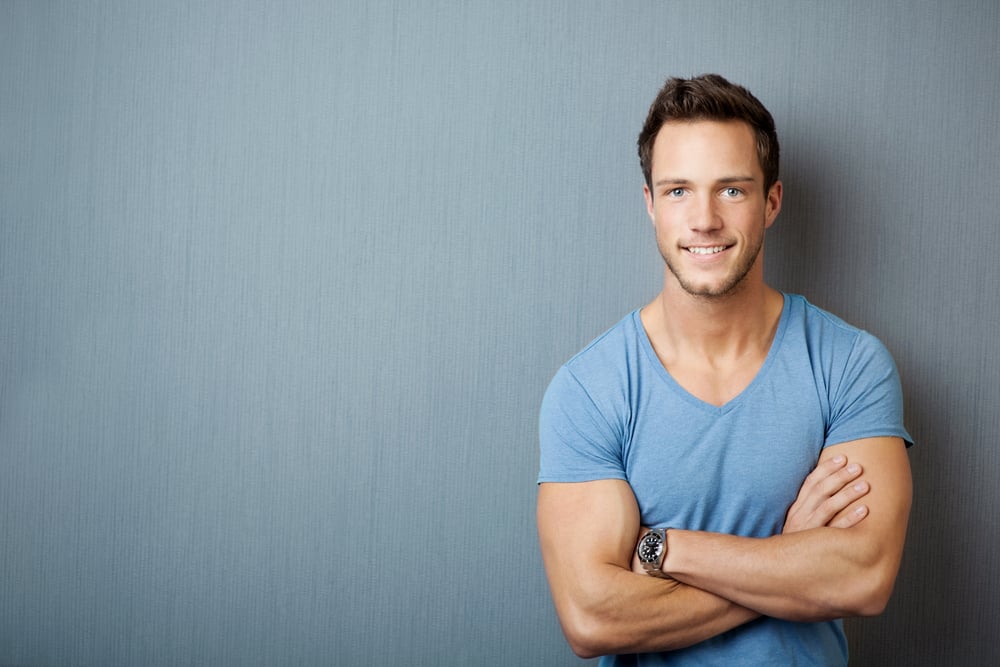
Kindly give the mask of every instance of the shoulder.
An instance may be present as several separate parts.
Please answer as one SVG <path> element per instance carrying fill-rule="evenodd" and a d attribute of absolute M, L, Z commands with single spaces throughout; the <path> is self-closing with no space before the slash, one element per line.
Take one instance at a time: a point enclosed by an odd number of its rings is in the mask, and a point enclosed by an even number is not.
<path fill-rule="evenodd" d="M 804 326 L 808 333 L 814 336 L 823 335 L 850 342 L 860 334 L 864 333 L 862 329 L 848 323 L 836 315 L 809 302 L 805 297 L 795 294 L 789 294 L 790 316 L 792 320 Z"/>
<path fill-rule="evenodd" d="M 898 374 L 890 353 L 880 340 L 870 333 L 845 321 L 839 317 L 810 303 L 799 295 L 789 295 L 789 320 L 787 336 L 792 339 L 791 350 L 803 350 L 816 380 L 833 406 L 843 402 L 866 388 L 886 382 L 898 386 Z"/>
<path fill-rule="evenodd" d="M 593 340 L 564 364 L 562 372 L 571 375 L 579 382 L 586 385 L 595 382 L 606 382 L 609 376 L 613 377 L 618 375 L 636 362 L 636 356 L 641 346 L 640 336 L 645 334 L 639 328 L 638 309 L 629 313 L 616 324 Z"/>
<path fill-rule="evenodd" d="M 812 304 L 800 295 L 789 294 L 789 328 L 802 336 L 811 352 L 844 366 L 857 359 L 878 359 L 884 362 L 892 363 L 889 352 L 879 339 L 870 333 L 845 321 L 836 315 Z"/>
<path fill-rule="evenodd" d="M 888 435 L 901 437 L 908 443 L 912 441 L 902 424 L 902 391 L 897 369 L 889 351 L 877 337 L 806 301 L 802 296 L 791 296 L 790 328 L 804 341 L 817 385 L 827 402 L 827 445 L 863 438 Z"/>
<path fill-rule="evenodd" d="M 628 411 L 627 402 L 630 349 L 635 347 L 637 333 L 632 313 L 613 327 L 596 338 L 560 368 L 549 385 L 542 402 L 539 419 L 540 451 L 540 471 L 538 481 L 576 482 L 603 479 L 625 479 L 621 449 L 623 427 Z"/>
<path fill-rule="evenodd" d="M 549 384 L 542 403 L 543 422 L 548 415 L 557 414 L 579 419 L 581 411 L 598 413 L 612 423 L 617 422 L 617 416 L 627 395 L 630 378 L 635 376 L 639 358 L 642 354 L 640 337 L 645 335 L 639 328 L 637 311 L 633 311 L 612 327 L 593 340 L 564 364 L 557 372 Z"/>

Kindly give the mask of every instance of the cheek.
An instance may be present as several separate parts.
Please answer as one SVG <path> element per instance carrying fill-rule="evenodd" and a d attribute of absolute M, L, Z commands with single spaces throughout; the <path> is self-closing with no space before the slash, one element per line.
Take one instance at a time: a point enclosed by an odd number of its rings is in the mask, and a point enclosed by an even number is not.
<path fill-rule="evenodd" d="M 665 239 L 676 235 L 671 222 L 662 218 L 654 219 L 653 226 L 657 239 Z"/>
<path fill-rule="evenodd" d="M 663 207 L 654 210 L 651 215 L 652 222 L 659 229 L 667 230 L 675 228 L 679 224 L 680 218 L 677 211 Z"/>

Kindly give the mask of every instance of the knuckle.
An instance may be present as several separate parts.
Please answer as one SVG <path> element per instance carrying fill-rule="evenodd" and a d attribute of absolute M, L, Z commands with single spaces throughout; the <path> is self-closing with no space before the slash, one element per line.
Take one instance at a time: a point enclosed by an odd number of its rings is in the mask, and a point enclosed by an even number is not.
<path fill-rule="evenodd" d="M 860 471 L 851 469 L 848 467 L 846 467 L 839 471 L 838 472 L 838 477 L 845 480 L 849 480 L 852 479 L 858 475 Z"/>
<path fill-rule="evenodd" d="M 852 485 L 846 487 L 836 495 L 842 499 L 842 504 L 845 504 L 855 499 L 860 495 L 857 489 Z"/>

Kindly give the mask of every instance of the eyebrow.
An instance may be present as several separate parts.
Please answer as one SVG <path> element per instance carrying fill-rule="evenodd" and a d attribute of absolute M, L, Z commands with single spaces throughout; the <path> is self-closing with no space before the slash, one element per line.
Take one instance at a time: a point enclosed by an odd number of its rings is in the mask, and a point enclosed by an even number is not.
<path fill-rule="evenodd" d="M 754 176 L 730 176 L 718 179 L 713 183 L 720 184 L 743 183 L 750 182 L 755 182 Z M 686 185 L 691 183 L 691 180 L 680 178 L 663 178 L 654 183 L 656 187 L 667 185 Z"/>

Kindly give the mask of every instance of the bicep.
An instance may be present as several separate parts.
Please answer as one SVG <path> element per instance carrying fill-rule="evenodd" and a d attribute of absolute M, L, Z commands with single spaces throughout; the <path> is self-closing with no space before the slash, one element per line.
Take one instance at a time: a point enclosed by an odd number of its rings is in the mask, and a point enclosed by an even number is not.
<path fill-rule="evenodd" d="M 877 437 L 862 439 L 827 447 L 821 456 L 822 461 L 840 454 L 846 457 L 847 461 L 861 464 L 863 471 L 861 479 L 870 486 L 869 492 L 842 511 L 841 515 L 851 512 L 859 505 L 866 505 L 869 510 L 868 516 L 856 526 L 850 529 L 863 533 L 898 560 L 904 542 L 912 495 L 912 484 L 908 456 L 902 439 L 897 437 Z"/>
<path fill-rule="evenodd" d="M 603 566 L 613 566 L 628 570 L 640 527 L 638 506 L 631 488 L 624 480 L 606 479 L 586 482 L 564 483 L 541 483 L 538 490 L 537 519 L 542 556 L 553 593 L 557 600 L 588 579 L 588 572 Z"/>

